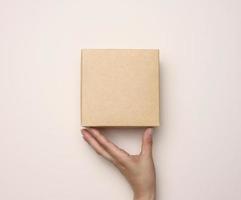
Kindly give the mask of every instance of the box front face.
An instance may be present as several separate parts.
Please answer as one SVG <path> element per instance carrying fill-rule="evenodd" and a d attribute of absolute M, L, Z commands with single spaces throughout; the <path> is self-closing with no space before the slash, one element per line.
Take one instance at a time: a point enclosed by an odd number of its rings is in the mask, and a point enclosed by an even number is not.
<path fill-rule="evenodd" d="M 159 126 L 159 57 L 158 50 L 123 50 L 119 49 L 113 50 L 90 49 L 88 50 L 82 50 L 81 75 L 81 124 L 85 126 Z"/>

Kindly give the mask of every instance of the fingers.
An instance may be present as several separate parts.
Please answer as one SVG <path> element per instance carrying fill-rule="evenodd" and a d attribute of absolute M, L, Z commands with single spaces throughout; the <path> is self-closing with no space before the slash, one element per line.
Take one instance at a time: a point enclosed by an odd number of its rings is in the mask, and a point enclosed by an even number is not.
<path fill-rule="evenodd" d="M 121 149 L 111 142 L 105 137 L 96 129 L 92 128 L 89 129 L 89 130 L 91 134 L 98 142 L 106 151 L 107 152 L 115 159 L 119 162 L 121 162 L 128 158 L 129 156 L 129 154 L 123 150 Z"/>
<path fill-rule="evenodd" d="M 152 128 L 147 128 L 144 133 L 143 136 L 142 141 L 142 145 L 141 154 L 143 155 L 152 156 Z"/>
<path fill-rule="evenodd" d="M 88 144 L 96 151 L 96 153 L 102 156 L 108 160 L 110 161 L 114 161 L 113 160 L 110 154 L 105 151 L 96 140 L 87 130 L 83 129 L 82 131 L 83 137 Z"/>

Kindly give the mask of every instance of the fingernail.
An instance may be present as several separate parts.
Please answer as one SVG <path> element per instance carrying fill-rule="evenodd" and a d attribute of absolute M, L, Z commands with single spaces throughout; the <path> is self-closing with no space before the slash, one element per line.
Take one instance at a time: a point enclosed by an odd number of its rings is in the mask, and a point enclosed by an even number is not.
<path fill-rule="evenodd" d="M 151 128 L 147 128 L 147 132 L 148 136 L 152 136 L 152 133 L 153 129 Z"/>
<path fill-rule="evenodd" d="M 97 129 L 93 127 L 89 127 L 89 130 L 93 131 L 97 131 Z"/>

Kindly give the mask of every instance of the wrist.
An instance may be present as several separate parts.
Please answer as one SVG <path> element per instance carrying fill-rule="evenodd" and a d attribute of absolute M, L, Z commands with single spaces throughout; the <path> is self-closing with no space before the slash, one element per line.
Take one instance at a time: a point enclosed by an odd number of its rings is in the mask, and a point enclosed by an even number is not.
<path fill-rule="evenodd" d="M 153 192 L 142 194 L 143 195 L 134 194 L 134 200 L 155 200 L 155 193 L 153 190 Z"/>

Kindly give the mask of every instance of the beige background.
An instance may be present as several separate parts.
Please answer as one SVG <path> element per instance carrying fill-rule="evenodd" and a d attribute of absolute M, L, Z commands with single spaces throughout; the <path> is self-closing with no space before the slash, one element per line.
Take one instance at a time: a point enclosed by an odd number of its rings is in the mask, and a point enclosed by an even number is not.
<path fill-rule="evenodd" d="M 120 200 L 131 199 L 132 194 L 126 182 L 114 168 L 94 154 L 90 148 L 83 142 L 79 132 L 79 63 L 79 48 L 159 48 L 161 60 L 162 128 L 155 131 L 155 152 L 158 183 L 158 199 L 167 200 L 241 200 L 241 95 L 240 91 L 241 79 L 241 16 L 240 12 L 241 4 L 239 0 L 166 0 L 162 1 L 144 0 L 61 1 L 53 0 L 32 1 L 0 0 L 0 7 L 0 117 L 0 200 L 68 200 L 91 199 Z M 115 142 L 132 153 L 138 152 L 141 130 L 108 130 L 108 134 Z"/>

